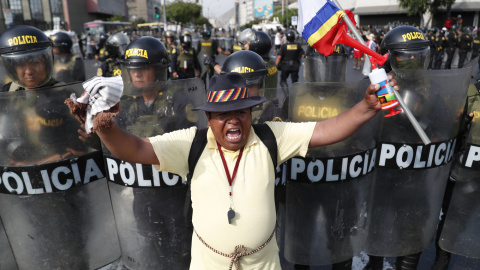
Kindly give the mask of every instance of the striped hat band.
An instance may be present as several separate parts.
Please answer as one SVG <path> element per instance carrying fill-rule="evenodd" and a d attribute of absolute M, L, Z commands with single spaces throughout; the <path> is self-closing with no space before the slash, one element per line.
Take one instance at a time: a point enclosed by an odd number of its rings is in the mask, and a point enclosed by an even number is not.
<path fill-rule="evenodd" d="M 242 88 L 234 88 L 226 90 L 210 91 L 208 93 L 207 102 L 211 103 L 211 102 L 215 103 L 216 102 L 224 102 L 238 100 L 248 98 L 248 94 L 246 86 Z"/>

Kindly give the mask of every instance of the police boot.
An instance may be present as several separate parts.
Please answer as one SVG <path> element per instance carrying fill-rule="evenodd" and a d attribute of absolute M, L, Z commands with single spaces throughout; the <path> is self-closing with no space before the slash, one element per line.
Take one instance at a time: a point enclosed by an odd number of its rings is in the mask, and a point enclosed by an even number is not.
<path fill-rule="evenodd" d="M 332 266 L 332 270 L 351 270 L 352 268 L 352 260 L 354 259 L 350 259 L 348 260 L 333 264 Z"/>
<path fill-rule="evenodd" d="M 383 268 L 383 257 L 369 255 L 369 260 L 367 264 L 364 268 L 363 270 L 382 270 Z"/>
<path fill-rule="evenodd" d="M 404 256 L 398 257 L 396 258 L 395 269 L 398 270 L 416 270 L 420 258 L 421 252 L 417 253 Z"/>

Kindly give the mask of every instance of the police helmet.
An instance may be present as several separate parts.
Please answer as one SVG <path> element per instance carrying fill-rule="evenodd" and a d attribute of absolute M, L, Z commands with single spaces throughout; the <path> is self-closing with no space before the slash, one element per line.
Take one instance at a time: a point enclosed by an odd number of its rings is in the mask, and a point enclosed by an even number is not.
<path fill-rule="evenodd" d="M 249 42 L 249 50 L 254 52 L 262 56 L 267 54 L 270 52 L 272 45 L 271 39 L 268 34 L 262 31 L 257 31 L 249 28 L 244 30 L 239 34 L 238 38 L 238 42 L 245 46 Z"/>
<path fill-rule="evenodd" d="M 473 31 L 473 28 L 471 26 L 467 26 L 465 27 L 464 28 L 464 33 L 466 33 L 468 35 L 472 35 Z"/>
<path fill-rule="evenodd" d="M 390 65 L 393 70 L 404 69 L 426 69 L 429 63 L 430 41 L 426 39 L 423 33 L 417 28 L 410 26 L 400 26 L 393 29 L 386 34 L 381 44 L 380 54 L 384 54 L 388 51 L 390 54 L 389 61 Z"/>
<path fill-rule="evenodd" d="M 264 61 L 262 57 L 258 54 L 252 51 L 242 50 L 234 53 L 227 57 L 222 67 L 221 74 L 233 72 L 237 72 L 241 74 L 246 80 L 247 84 L 249 87 L 257 85 L 259 88 L 263 88 L 264 83 L 266 75 L 268 70 Z"/>
<path fill-rule="evenodd" d="M 457 26 L 456 25 L 452 25 L 450 29 L 452 30 L 450 31 L 456 31 L 457 30 Z"/>
<path fill-rule="evenodd" d="M 31 26 L 19 25 L 6 30 L 0 37 L 0 56 L 5 69 L 12 81 L 21 86 L 30 88 L 39 87 L 47 83 L 51 78 L 53 70 L 53 62 L 52 41 L 40 30 Z M 25 82 L 21 76 L 17 75 L 16 67 L 28 65 L 42 65 L 41 67 L 45 72 L 45 78 L 42 77 L 35 81 Z"/>
<path fill-rule="evenodd" d="M 185 44 L 184 47 L 189 48 L 191 47 L 192 43 L 192 32 L 188 29 L 184 29 L 180 34 L 179 39 L 181 44 Z"/>
<path fill-rule="evenodd" d="M 130 42 L 129 38 L 124 34 L 121 32 L 117 32 L 109 37 L 106 42 L 105 46 L 107 51 L 111 57 L 118 57 L 123 58 L 123 55 L 127 46 Z"/>
<path fill-rule="evenodd" d="M 168 57 L 168 53 L 163 43 L 156 38 L 145 36 L 137 39 L 129 44 L 126 49 L 124 59 L 120 60 L 121 65 L 129 71 L 136 69 L 143 69 L 151 66 L 154 67 L 156 73 L 155 77 L 156 81 L 167 81 Z M 130 75 L 127 71 L 126 73 Z"/>
<path fill-rule="evenodd" d="M 63 32 L 58 32 L 54 34 L 50 36 L 50 37 L 53 42 L 53 46 L 59 48 L 60 53 L 69 53 L 72 47 L 73 43 L 72 39 L 71 38 L 67 33 Z"/>
<path fill-rule="evenodd" d="M 286 37 L 287 41 L 290 42 L 294 42 L 296 37 L 296 35 L 295 31 L 291 30 L 289 30 L 288 32 L 287 30 Z"/>
<path fill-rule="evenodd" d="M 109 37 L 109 35 L 104 33 L 103 32 L 100 36 L 99 41 L 99 45 L 100 47 L 104 46 L 104 45 L 108 39 Z"/>
<path fill-rule="evenodd" d="M 167 38 L 171 38 L 169 37 L 174 38 L 174 34 L 173 31 L 169 31 L 171 30 L 167 31 L 166 30 L 165 37 Z"/>
<path fill-rule="evenodd" d="M 438 27 L 433 27 L 428 30 L 434 35 L 436 35 L 438 33 L 439 29 Z"/>
<path fill-rule="evenodd" d="M 201 33 L 203 38 L 205 39 L 209 39 L 211 36 L 211 30 L 209 29 L 204 29 Z"/>

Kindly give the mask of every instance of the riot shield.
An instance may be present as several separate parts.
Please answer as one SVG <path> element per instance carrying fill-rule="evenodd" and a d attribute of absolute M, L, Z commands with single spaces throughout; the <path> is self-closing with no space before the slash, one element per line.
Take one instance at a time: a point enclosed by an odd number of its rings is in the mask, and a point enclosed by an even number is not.
<path fill-rule="evenodd" d="M 224 45 L 226 47 L 222 48 L 227 52 L 233 53 L 232 48 L 233 50 L 233 44 L 234 40 L 233 37 L 229 36 L 225 38 Z"/>
<path fill-rule="evenodd" d="M 469 103 L 473 104 L 471 111 L 475 111 L 465 149 L 458 154 L 451 172 L 452 178 L 456 181 L 439 241 L 439 246 L 446 251 L 464 256 L 476 258 L 480 258 L 480 158 L 480 125 L 479 120 L 480 102 L 478 92 L 475 88 L 475 94 L 469 97 Z"/>
<path fill-rule="evenodd" d="M 165 172 L 158 172 L 152 165 L 136 164 L 125 162 L 114 157 L 105 147 L 104 155 L 111 196 L 122 253 L 123 264 L 130 269 L 188 269 L 190 262 L 190 253 L 192 233 L 192 228 L 187 226 L 183 214 L 187 185 L 180 176 Z M 122 111 L 115 119 L 120 127 L 140 137 L 148 137 L 163 134 L 174 130 L 196 126 L 200 128 L 206 127 L 207 120 L 205 114 L 201 111 L 192 111 L 192 109 L 202 104 L 206 99 L 206 93 L 203 81 L 197 78 L 155 83 L 141 86 L 132 84 L 124 84 L 124 95 L 121 100 Z"/>
<path fill-rule="evenodd" d="M 1 152 L 0 216 L 14 256 L 19 269 L 96 269 L 120 258 L 120 252 L 107 183 L 104 178 L 105 174 L 100 142 L 96 136 L 88 138 L 85 143 L 80 140 L 77 131 L 81 125 L 70 113 L 64 102 L 74 92 L 78 96 L 84 91 L 81 84 L 73 84 L 29 91 L 4 92 L 0 94 L 0 114 L 2 119 L 0 128 L 1 138 L 0 142 Z"/>
<path fill-rule="evenodd" d="M 304 59 L 304 79 L 309 82 L 340 82 L 345 81 L 346 67 L 347 57 L 345 54 L 339 55 L 333 55 L 326 57 L 317 53 L 313 56 L 306 56 Z"/>
<path fill-rule="evenodd" d="M 5 230 L 2 222 L 0 222 L 0 269 L 13 270 L 17 270 L 18 268 L 14 257 L 13 252 L 5 232 Z"/>
<path fill-rule="evenodd" d="M 375 145 L 374 136 L 378 121 L 378 117 L 370 121 L 352 136 L 344 141 L 331 145 L 310 149 L 305 158 L 296 157 L 291 159 L 287 170 L 285 244 L 284 252 L 287 260 L 295 264 L 308 265 L 322 265 L 331 264 L 348 260 L 361 251 L 369 194 L 373 177 L 373 171 L 375 159 Z M 315 121 L 322 121 L 340 114 L 350 108 L 362 99 L 369 84 L 367 80 L 356 82 L 318 83 L 295 83 L 290 90 L 290 102 L 289 119 L 294 122 Z"/>
<path fill-rule="evenodd" d="M 452 162 L 461 113 L 464 108 L 471 70 L 467 69 L 441 70 L 405 70 L 396 76 L 405 103 L 416 118 L 432 142 L 428 145 L 424 145 L 404 113 L 391 117 L 381 117 L 380 132 L 376 135 L 377 143 L 377 154 L 374 179 L 367 220 L 368 233 L 366 241 L 365 252 L 370 255 L 391 257 L 408 255 L 420 252 L 429 246 L 434 238 L 446 185 Z"/>
<path fill-rule="evenodd" d="M 267 121 L 286 121 L 288 114 L 288 100 L 284 93 L 280 89 L 274 88 L 261 89 L 257 94 L 253 94 L 263 96 L 267 99 L 263 104 L 258 105 L 252 108 L 252 123 L 255 124 L 263 123 Z M 249 93 L 251 97 L 252 96 L 253 90 Z"/>

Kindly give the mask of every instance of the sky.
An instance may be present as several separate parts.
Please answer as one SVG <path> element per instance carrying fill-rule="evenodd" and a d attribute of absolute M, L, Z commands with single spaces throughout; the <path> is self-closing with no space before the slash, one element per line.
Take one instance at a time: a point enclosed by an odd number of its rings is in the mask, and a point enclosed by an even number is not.
<path fill-rule="evenodd" d="M 199 0 L 199 4 L 202 5 L 203 9 L 203 16 L 209 18 L 216 18 L 220 16 L 234 7 L 234 0 Z"/>

